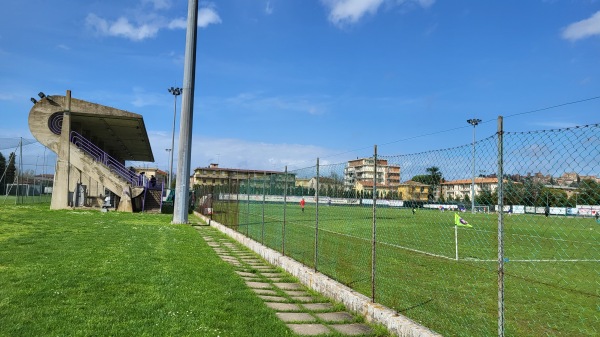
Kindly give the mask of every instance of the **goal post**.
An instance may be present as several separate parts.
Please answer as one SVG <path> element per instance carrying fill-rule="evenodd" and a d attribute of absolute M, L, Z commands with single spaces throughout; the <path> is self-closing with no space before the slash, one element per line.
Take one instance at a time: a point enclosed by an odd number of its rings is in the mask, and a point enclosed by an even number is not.
<path fill-rule="evenodd" d="M 476 213 L 489 213 L 490 211 L 490 206 L 479 206 L 475 205 L 473 211 Z"/>

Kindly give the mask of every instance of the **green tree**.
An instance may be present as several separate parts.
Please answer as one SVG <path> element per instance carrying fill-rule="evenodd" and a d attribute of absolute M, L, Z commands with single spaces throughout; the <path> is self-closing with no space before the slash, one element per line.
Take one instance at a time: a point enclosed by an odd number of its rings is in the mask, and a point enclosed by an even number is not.
<path fill-rule="evenodd" d="M 8 166 L 6 170 L 5 180 L 5 184 L 10 184 L 14 182 L 16 175 L 17 172 L 15 164 L 15 160 L 16 156 L 14 152 L 12 152 L 11 154 L 10 152 Z"/>
<path fill-rule="evenodd" d="M 488 188 L 483 188 L 475 197 L 475 202 L 476 204 L 485 205 L 491 205 L 495 204 L 494 200 L 497 200 L 497 194 L 495 193 L 493 194 L 491 190 Z M 494 194 L 496 195 L 494 198 Z"/>
<path fill-rule="evenodd" d="M 600 205 L 600 184 L 593 180 L 589 179 L 585 179 L 580 182 L 579 187 L 580 191 L 577 197 L 577 204 L 584 205 Z"/>
<path fill-rule="evenodd" d="M 437 195 L 437 191 L 440 185 L 444 180 L 441 172 L 438 167 L 433 166 L 425 169 L 428 174 L 422 175 L 416 175 L 410 180 L 414 181 L 429 185 L 431 186 L 428 197 L 429 200 L 434 200 Z"/>
<path fill-rule="evenodd" d="M 525 189 L 523 183 L 516 183 L 509 178 L 506 183 L 502 186 L 504 187 L 503 194 L 503 203 L 506 205 L 524 205 L 525 195 Z"/>
<path fill-rule="evenodd" d="M 0 153 L 0 194 L 4 194 L 5 193 L 5 189 L 6 179 L 5 179 L 4 175 L 6 168 L 6 159 L 2 153 Z"/>

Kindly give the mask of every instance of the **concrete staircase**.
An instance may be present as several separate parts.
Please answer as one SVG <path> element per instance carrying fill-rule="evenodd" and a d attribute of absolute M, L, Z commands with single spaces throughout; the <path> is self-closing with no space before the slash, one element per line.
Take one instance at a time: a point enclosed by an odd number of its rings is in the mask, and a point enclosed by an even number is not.
<path fill-rule="evenodd" d="M 161 208 L 162 190 L 158 189 L 148 188 L 146 191 L 144 205 L 144 212 L 155 213 L 161 213 Z"/>

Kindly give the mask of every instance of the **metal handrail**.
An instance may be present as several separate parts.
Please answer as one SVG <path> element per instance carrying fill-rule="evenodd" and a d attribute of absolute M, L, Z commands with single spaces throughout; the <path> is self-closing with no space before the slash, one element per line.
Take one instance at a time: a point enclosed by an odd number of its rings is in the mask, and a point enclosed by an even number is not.
<path fill-rule="evenodd" d="M 141 176 L 130 170 L 123 164 L 119 161 L 115 159 L 105 152 L 99 147 L 75 131 L 71 131 L 70 140 L 73 144 L 90 156 L 107 167 L 113 172 L 128 182 L 133 186 L 144 186 Z"/>

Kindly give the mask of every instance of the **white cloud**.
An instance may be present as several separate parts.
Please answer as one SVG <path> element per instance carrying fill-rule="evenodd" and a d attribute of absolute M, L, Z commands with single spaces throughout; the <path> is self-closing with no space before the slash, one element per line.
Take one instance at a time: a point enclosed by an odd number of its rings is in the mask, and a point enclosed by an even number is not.
<path fill-rule="evenodd" d="M 366 15 L 375 15 L 378 10 L 384 3 L 391 7 L 407 4 L 417 4 L 423 8 L 431 7 L 434 4 L 435 0 L 320 0 L 329 10 L 328 20 L 337 26 L 342 26 L 355 23 L 362 19 Z"/>
<path fill-rule="evenodd" d="M 271 6 L 271 2 L 269 1 L 267 1 L 265 9 L 265 13 L 268 15 L 271 15 L 273 12 L 273 7 Z"/>
<path fill-rule="evenodd" d="M 5 93 L 0 93 L 0 101 L 5 100 L 12 100 L 16 98 L 17 97 L 13 94 Z"/>
<path fill-rule="evenodd" d="M 217 12 L 212 8 L 205 7 L 198 10 L 198 27 L 202 27 L 202 28 L 206 27 L 211 24 L 217 24 L 222 22 Z"/>
<path fill-rule="evenodd" d="M 211 163 L 218 163 L 220 167 L 227 168 L 272 170 L 283 171 L 286 165 L 291 170 L 315 166 L 317 156 L 321 158 L 331 156 L 334 151 L 318 146 L 299 144 L 280 144 L 250 141 L 241 139 L 227 138 L 208 138 L 194 135 L 191 150 L 191 169 L 206 167 Z M 148 134 L 155 159 L 155 163 L 150 165 L 157 166 L 162 169 L 166 169 L 168 165 L 170 156 L 166 149 L 171 147 L 171 132 L 155 131 L 148 130 Z M 177 171 L 177 162 L 179 133 L 175 133 L 175 143 L 174 170 Z M 320 164 L 325 165 L 330 162 L 321 159 Z"/>
<path fill-rule="evenodd" d="M 149 3 L 154 7 L 154 9 L 160 10 L 158 9 L 167 9 L 171 7 L 171 0 L 142 0 L 143 5 L 144 4 Z"/>
<path fill-rule="evenodd" d="M 187 22 L 186 18 L 179 18 L 171 20 L 167 26 L 167 28 L 172 29 L 185 29 L 187 26 Z"/>
<path fill-rule="evenodd" d="M 424 8 L 428 8 L 432 6 L 435 2 L 435 0 L 417 0 L 417 2 L 420 6 Z"/>
<path fill-rule="evenodd" d="M 161 29 L 185 29 L 187 26 L 187 18 L 177 18 L 169 20 L 161 16 L 154 13 L 150 13 L 145 15 L 143 13 L 138 15 L 139 22 L 132 22 L 127 18 L 123 16 L 119 17 L 116 21 L 110 21 L 100 17 L 93 13 L 89 13 L 86 19 L 86 26 L 95 31 L 98 35 L 103 36 L 121 37 L 135 41 L 139 41 L 156 36 Z M 205 7 L 198 10 L 198 27 L 204 28 L 211 24 L 221 23 L 221 19 L 215 9 L 211 7 Z M 153 6 L 164 6 L 163 2 L 155 0 Z"/>
<path fill-rule="evenodd" d="M 218 161 L 221 167 L 252 169 L 279 170 L 283 171 L 284 167 L 287 165 L 289 169 L 306 167 L 314 165 L 318 156 L 327 154 L 328 150 L 314 146 L 295 144 L 277 144 L 247 141 L 239 139 L 200 139 L 192 146 L 192 152 L 196 152 L 197 157 L 200 161 L 195 166 L 205 166 L 211 161 Z M 206 162 L 201 162 L 203 157 Z M 197 152 L 193 150 L 194 148 L 198 149 Z"/>
<path fill-rule="evenodd" d="M 563 30 L 562 35 L 563 38 L 571 41 L 575 41 L 581 39 L 596 35 L 600 35 L 600 10 L 590 17 L 590 18 L 573 23 L 568 26 Z"/>
<path fill-rule="evenodd" d="M 365 14 L 375 14 L 379 7 L 383 2 L 385 0 L 325 0 L 324 2 L 326 6 L 330 7 L 329 20 L 336 25 L 342 25 L 348 23 L 355 23 L 361 19 Z"/>
<path fill-rule="evenodd" d="M 99 35 L 106 36 L 124 37 L 131 40 L 138 41 L 155 36 L 161 27 L 155 23 L 146 23 L 138 25 L 137 26 L 129 22 L 128 18 L 122 17 L 113 22 L 110 22 L 92 13 L 87 16 L 86 21 L 87 26 L 95 30 Z"/>
<path fill-rule="evenodd" d="M 304 113 L 312 115 L 321 115 L 328 112 L 327 103 L 323 97 L 314 97 L 309 96 L 305 97 L 283 97 L 265 96 L 259 93 L 246 92 L 227 99 L 224 102 L 231 105 L 232 107 L 241 108 L 245 110 L 261 112 L 268 111 L 277 111 L 283 113 Z M 222 100 L 219 104 L 223 104 Z"/>

